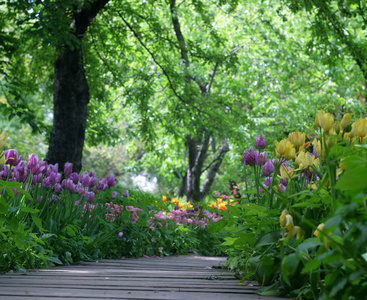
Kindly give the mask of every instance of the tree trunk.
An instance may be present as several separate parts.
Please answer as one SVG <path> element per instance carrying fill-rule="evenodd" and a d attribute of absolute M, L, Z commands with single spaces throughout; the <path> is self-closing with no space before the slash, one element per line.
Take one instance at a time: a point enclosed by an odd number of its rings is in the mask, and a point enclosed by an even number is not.
<path fill-rule="evenodd" d="M 199 202 L 203 200 L 208 193 L 214 181 L 215 177 L 218 172 L 224 156 L 229 150 L 228 141 L 224 139 L 220 148 L 216 152 L 214 148 L 212 160 L 208 166 L 204 169 L 203 165 L 208 156 L 209 142 L 212 137 L 204 134 L 201 140 L 195 140 L 190 136 L 186 136 L 186 146 L 189 160 L 189 164 L 186 173 L 183 177 L 183 180 L 179 192 L 179 196 L 186 196 L 189 202 L 197 201 Z M 201 176 L 207 169 L 208 171 L 204 182 L 201 186 Z"/>
<path fill-rule="evenodd" d="M 59 163 L 61 168 L 67 162 L 72 162 L 74 171 L 79 172 L 81 168 L 82 155 L 85 137 L 85 131 L 87 116 L 87 106 L 89 102 L 89 89 L 83 65 L 83 55 L 81 45 L 78 49 L 68 50 L 59 55 L 55 63 L 54 88 L 54 111 L 53 130 L 50 137 L 48 153 L 46 160 L 51 164 Z"/>
<path fill-rule="evenodd" d="M 87 117 L 87 107 L 90 98 L 89 93 L 89 87 L 86 78 L 84 67 L 82 41 L 84 35 L 92 21 L 101 10 L 105 7 L 109 0 L 96 0 L 86 2 L 83 8 L 74 12 L 70 25 L 78 42 L 73 41 L 73 46 L 65 44 L 61 45 L 61 50 L 58 54 L 54 67 L 54 109 L 53 130 L 50 137 L 48 153 L 46 159 L 47 162 L 52 164 L 59 163 L 61 169 L 66 162 L 73 162 L 73 170 L 79 173 L 82 167 L 82 156 L 85 138 L 85 133 Z"/>

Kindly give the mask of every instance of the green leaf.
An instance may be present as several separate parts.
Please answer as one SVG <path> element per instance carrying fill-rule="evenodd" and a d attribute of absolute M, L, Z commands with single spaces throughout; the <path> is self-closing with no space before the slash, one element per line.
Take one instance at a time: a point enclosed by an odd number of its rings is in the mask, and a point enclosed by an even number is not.
<path fill-rule="evenodd" d="M 281 236 L 281 232 L 280 230 L 276 230 L 265 234 L 259 237 L 254 246 L 255 247 L 259 247 L 267 245 L 270 245 L 275 243 L 278 242 Z"/>
<path fill-rule="evenodd" d="M 52 262 L 56 264 L 62 265 L 63 264 L 58 258 L 49 256 L 46 256 L 47 260 Z"/>
<path fill-rule="evenodd" d="M 238 238 L 227 237 L 223 239 L 226 239 L 224 240 L 226 241 L 221 244 L 227 246 L 233 245 L 233 244 Z"/>
<path fill-rule="evenodd" d="M 30 213 L 36 213 L 40 211 L 37 209 L 32 208 L 24 206 L 20 206 L 19 209 L 22 211 Z"/>
<path fill-rule="evenodd" d="M 224 228 L 227 224 L 228 223 L 226 219 L 222 219 L 218 221 L 213 224 L 212 226 L 208 227 L 209 234 L 210 233 L 214 233 L 218 232 Z"/>
<path fill-rule="evenodd" d="M 286 283 L 291 286 L 291 284 L 288 277 L 291 275 L 293 275 L 296 271 L 298 267 L 300 260 L 297 255 L 296 253 L 292 253 L 292 254 L 285 256 L 282 262 L 281 266 L 283 277 Z"/>
<path fill-rule="evenodd" d="M 315 259 L 313 260 L 312 260 L 306 263 L 305 267 L 302 270 L 302 274 L 305 274 L 313 270 L 315 270 L 319 268 L 321 264 L 321 262 L 319 260 Z"/>
<path fill-rule="evenodd" d="M 33 221 L 40 230 L 41 230 L 43 229 L 42 224 L 42 220 L 39 218 L 33 215 L 31 215 L 31 217 Z"/>
<path fill-rule="evenodd" d="M 367 169 L 365 165 L 359 165 L 359 166 L 349 170 L 345 171 L 343 175 L 339 178 L 335 186 L 336 189 L 339 189 L 344 191 L 353 190 L 363 190 L 367 188 L 367 180 L 365 180 L 367 177 Z"/>

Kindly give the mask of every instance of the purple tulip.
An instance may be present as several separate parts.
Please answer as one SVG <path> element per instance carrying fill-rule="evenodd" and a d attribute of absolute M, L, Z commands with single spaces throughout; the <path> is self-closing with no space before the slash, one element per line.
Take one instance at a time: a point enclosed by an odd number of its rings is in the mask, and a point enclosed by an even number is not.
<path fill-rule="evenodd" d="M 266 177 L 265 180 L 265 184 L 268 188 L 272 183 L 272 177 Z"/>
<path fill-rule="evenodd" d="M 38 162 L 39 164 L 39 159 L 37 155 L 35 154 L 31 154 L 29 157 L 28 161 L 27 166 L 32 172 L 33 173 L 37 170 Z"/>
<path fill-rule="evenodd" d="M 66 162 L 64 165 L 64 176 L 67 178 L 72 174 L 73 164 L 74 163 Z"/>
<path fill-rule="evenodd" d="M 261 166 L 265 164 L 267 155 L 266 151 L 265 151 L 261 153 L 259 155 L 257 150 L 256 155 L 257 153 L 256 158 L 257 165 L 260 165 Z"/>
<path fill-rule="evenodd" d="M 78 183 L 79 179 L 79 174 L 74 172 L 72 174 L 71 172 L 69 179 L 70 179 L 76 184 Z"/>
<path fill-rule="evenodd" d="M 97 189 L 101 191 L 103 191 L 107 188 L 108 184 L 107 186 L 107 180 L 104 178 L 100 180 L 97 185 Z"/>
<path fill-rule="evenodd" d="M 17 151 L 13 149 L 9 149 L 11 150 L 5 151 L 5 159 L 7 160 L 6 163 L 13 166 L 17 166 L 20 162 L 22 158 L 22 156 L 18 157 Z"/>
<path fill-rule="evenodd" d="M 256 164 L 256 154 L 253 147 L 250 148 L 252 149 L 246 149 L 243 153 L 243 155 L 241 161 L 246 167 L 246 165 L 253 166 Z"/>
<path fill-rule="evenodd" d="M 90 177 L 90 182 L 89 186 L 92 187 L 93 187 L 97 184 L 98 180 L 98 179 L 95 175 L 93 176 L 89 175 Z"/>
<path fill-rule="evenodd" d="M 58 183 L 54 186 L 54 190 L 57 194 L 61 194 L 63 190 L 60 184 Z"/>
<path fill-rule="evenodd" d="M 66 188 L 70 191 L 71 194 L 75 194 L 76 192 L 76 186 L 71 179 L 68 179 L 66 184 Z"/>
<path fill-rule="evenodd" d="M 264 176 L 268 176 L 274 172 L 275 168 L 275 167 L 270 159 L 264 164 L 263 169 L 263 174 Z"/>
<path fill-rule="evenodd" d="M 123 236 L 123 232 L 119 232 L 118 237 L 122 238 L 121 237 Z"/>
<path fill-rule="evenodd" d="M 125 191 L 123 194 L 124 197 L 129 197 L 129 192 L 130 191 L 126 190 Z"/>
<path fill-rule="evenodd" d="M 109 187 L 113 187 L 116 183 L 116 181 L 115 176 L 111 175 L 110 175 L 105 179 L 107 179 L 107 183 Z"/>
<path fill-rule="evenodd" d="M 111 193 L 111 197 L 112 199 L 116 199 L 117 196 L 117 192 L 115 191 Z"/>
<path fill-rule="evenodd" d="M 58 173 L 58 170 L 59 166 L 57 162 L 55 165 L 49 164 L 47 168 L 46 175 L 47 176 L 49 176 L 52 172 L 57 173 Z"/>
<path fill-rule="evenodd" d="M 90 203 L 94 202 L 95 195 L 94 192 L 88 192 L 83 196 L 86 196 L 88 198 L 88 202 Z"/>
<path fill-rule="evenodd" d="M 80 175 L 80 181 L 83 186 L 88 187 L 90 186 L 90 177 L 86 174 L 84 173 Z"/>
<path fill-rule="evenodd" d="M 281 193 L 285 192 L 286 188 L 283 184 L 280 183 L 279 185 L 281 190 Z"/>
<path fill-rule="evenodd" d="M 57 180 L 57 173 L 53 172 L 51 172 L 48 177 L 49 181 L 52 186 L 56 184 Z"/>
<path fill-rule="evenodd" d="M 257 137 L 256 136 L 255 148 L 261 150 L 265 148 L 266 146 L 266 142 L 265 137 L 261 136 Z"/>

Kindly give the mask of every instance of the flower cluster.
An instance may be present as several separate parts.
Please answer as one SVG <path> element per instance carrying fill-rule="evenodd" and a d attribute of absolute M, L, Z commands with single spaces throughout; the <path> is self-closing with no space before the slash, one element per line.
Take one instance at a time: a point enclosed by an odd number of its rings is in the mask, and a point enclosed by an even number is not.
<path fill-rule="evenodd" d="M 298 226 L 294 226 L 293 221 L 293 217 L 290 215 L 288 210 L 286 209 L 282 211 L 282 212 L 279 219 L 280 219 L 280 225 L 282 229 L 287 229 L 288 231 L 287 235 L 286 235 L 288 239 L 291 239 L 292 237 L 296 236 L 296 239 L 298 239 L 304 236 L 303 230 Z"/>
<path fill-rule="evenodd" d="M 177 207 L 173 210 L 167 213 L 162 211 L 158 212 L 152 211 L 153 214 L 148 220 L 149 229 L 154 230 L 158 227 L 163 228 L 163 227 L 168 228 L 169 224 L 166 220 L 171 220 L 177 225 L 191 225 L 195 228 L 201 227 L 199 228 L 205 229 L 210 222 L 211 221 L 216 222 L 222 218 L 222 217 L 219 213 L 215 213 L 203 211 L 200 207 L 197 206 L 193 209 L 182 210 Z"/>
<path fill-rule="evenodd" d="M 43 189 L 50 190 L 56 194 L 54 195 L 60 195 L 63 191 L 68 191 L 72 194 L 80 194 L 80 199 L 76 203 L 77 206 L 84 197 L 90 203 L 94 202 L 95 198 L 95 194 L 97 194 L 116 184 L 116 180 L 114 176 L 110 175 L 106 178 L 103 178 L 99 180 L 94 172 L 87 172 L 80 174 L 72 172 L 73 164 L 69 162 L 65 163 L 63 172 L 60 173 L 58 164 L 53 165 L 49 164 L 45 161 L 41 161 L 36 154 L 31 154 L 27 162 L 22 160 L 22 156 L 18 156 L 17 150 L 12 149 L 5 151 L 5 164 L 0 166 L 0 180 L 15 181 L 22 183 L 30 182 L 32 188 L 35 188 L 39 183 Z"/>

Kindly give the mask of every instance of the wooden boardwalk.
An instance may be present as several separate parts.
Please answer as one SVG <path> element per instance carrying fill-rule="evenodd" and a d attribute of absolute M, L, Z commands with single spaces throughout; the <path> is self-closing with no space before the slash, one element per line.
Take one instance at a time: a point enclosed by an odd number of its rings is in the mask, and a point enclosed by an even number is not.
<path fill-rule="evenodd" d="M 240 284 L 233 274 L 227 270 L 213 267 L 223 265 L 226 258 L 189 256 L 173 256 L 159 259 L 155 258 L 147 258 L 116 260 L 107 260 L 92 262 L 84 262 L 77 265 L 69 266 L 54 267 L 49 269 L 33 270 L 27 273 L 16 273 L 0 274 L 0 299 L 13 300 L 20 300 L 29 299 L 38 300 L 107 299 L 183 299 L 188 300 L 203 299 L 214 300 L 218 299 L 243 300 L 274 300 L 279 298 L 259 296 L 255 293 L 259 287 L 255 282 L 247 282 Z"/>

